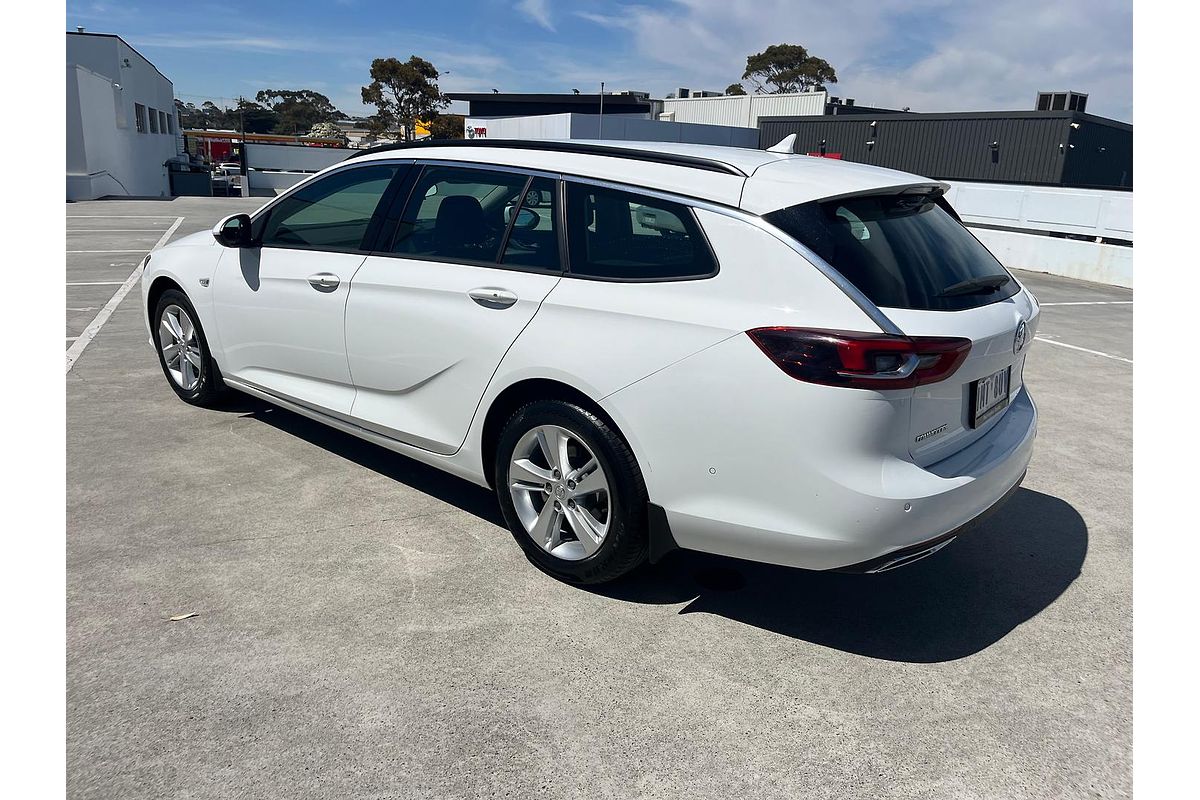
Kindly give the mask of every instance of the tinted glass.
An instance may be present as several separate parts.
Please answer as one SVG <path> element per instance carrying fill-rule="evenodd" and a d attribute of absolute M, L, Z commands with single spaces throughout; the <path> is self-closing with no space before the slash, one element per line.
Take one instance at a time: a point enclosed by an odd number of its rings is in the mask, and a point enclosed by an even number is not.
<path fill-rule="evenodd" d="M 567 197 L 567 222 L 571 275 L 623 280 L 663 280 L 705 277 L 716 273 L 716 263 L 690 209 L 682 205 L 618 190 L 568 182 Z"/>
<path fill-rule="evenodd" d="M 460 261 L 496 262 L 512 215 L 511 209 L 520 201 L 528 179 L 525 175 L 494 170 L 453 167 L 429 166 L 424 169 L 410 196 L 392 247 L 393 252 L 419 257 Z"/>
<path fill-rule="evenodd" d="M 552 270 L 560 269 L 556 212 L 558 203 L 554 179 L 537 177 L 531 181 L 520 206 L 505 212 L 511 215 L 515 210 L 516 220 L 512 227 L 501 262 L 506 265 Z"/>
<path fill-rule="evenodd" d="M 983 284 L 970 293 L 963 293 L 975 278 L 994 285 L 1009 274 L 989 251 L 929 195 L 889 195 L 852 198 L 838 201 L 805 203 L 765 215 L 765 219 L 813 250 L 880 307 L 932 310 L 958 310 L 987 304 L 1014 295 L 1019 289 L 1013 279 L 995 289 Z"/>
<path fill-rule="evenodd" d="M 364 236 L 382 197 L 397 169 L 395 165 L 373 165 L 341 171 L 306 186 L 283 200 L 272 209 L 263 230 L 262 243 L 267 246 L 349 250 L 361 249 Z"/>

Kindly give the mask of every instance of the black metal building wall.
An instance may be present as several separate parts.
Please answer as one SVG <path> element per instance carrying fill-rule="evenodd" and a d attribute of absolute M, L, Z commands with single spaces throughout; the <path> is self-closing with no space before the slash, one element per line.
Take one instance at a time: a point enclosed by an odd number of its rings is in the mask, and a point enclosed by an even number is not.
<path fill-rule="evenodd" d="M 941 179 L 1111 188 L 1132 186 L 1132 127 L 1079 113 L 996 112 L 979 114 L 882 114 L 874 116 L 762 118 L 759 123 L 760 147 L 771 147 L 790 133 L 797 133 L 796 152 L 838 154 L 845 160 L 887 167 Z"/>

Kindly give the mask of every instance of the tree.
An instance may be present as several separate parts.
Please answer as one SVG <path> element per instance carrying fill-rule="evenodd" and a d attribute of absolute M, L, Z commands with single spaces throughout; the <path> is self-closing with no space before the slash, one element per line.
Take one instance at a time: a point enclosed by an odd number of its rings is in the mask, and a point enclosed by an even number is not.
<path fill-rule="evenodd" d="M 307 89 L 290 90 L 284 89 L 264 89 L 256 94 L 255 99 L 269 108 L 276 116 L 276 123 L 273 132 L 292 135 L 301 134 L 309 130 L 315 125 L 322 122 L 331 122 L 343 116 L 332 104 L 328 97 L 316 91 Z"/>
<path fill-rule="evenodd" d="M 405 141 L 412 141 L 416 119 L 433 123 L 442 109 L 449 105 L 449 101 L 440 91 L 436 82 L 440 72 L 429 62 L 413 54 L 408 61 L 402 62 L 395 58 L 378 58 L 373 60 L 370 68 L 371 84 L 362 88 L 362 103 L 376 106 L 379 112 L 370 118 L 369 127 L 372 133 L 380 135 L 401 125 Z"/>
<path fill-rule="evenodd" d="M 771 93 L 788 93 L 823 89 L 825 83 L 837 83 L 837 78 L 833 67 L 823 59 L 810 55 L 802 45 L 778 44 L 769 46 L 762 52 L 748 56 L 746 67 L 742 79 L 753 81 L 757 91 Z M 763 85 L 772 85 L 773 89 L 766 90 Z"/>
<path fill-rule="evenodd" d="M 724 93 L 728 96 L 745 96 L 747 93 L 741 83 L 733 83 L 726 88 Z"/>
<path fill-rule="evenodd" d="M 465 116 L 454 114 L 439 114 L 429 123 L 430 139 L 463 139 L 465 131 Z"/>
<path fill-rule="evenodd" d="M 348 138 L 339 126 L 332 122 L 320 122 L 313 126 L 307 134 L 310 137 L 332 139 L 337 139 L 345 146 L 348 142 Z"/>
<path fill-rule="evenodd" d="M 266 133 L 275 132 L 279 126 L 279 115 L 273 110 L 257 103 L 239 97 L 235 108 L 227 111 L 226 116 L 229 126 L 237 130 L 249 133 Z"/>

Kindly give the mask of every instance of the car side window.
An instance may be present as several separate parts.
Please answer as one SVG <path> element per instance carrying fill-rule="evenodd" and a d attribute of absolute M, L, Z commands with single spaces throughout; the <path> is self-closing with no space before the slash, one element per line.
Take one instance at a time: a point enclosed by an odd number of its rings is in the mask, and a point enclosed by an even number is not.
<path fill-rule="evenodd" d="M 391 247 L 392 252 L 408 256 L 459 261 L 495 263 L 519 202 L 529 181 L 526 175 L 496 170 L 462 167 L 426 166 L 413 188 Z"/>
<path fill-rule="evenodd" d="M 557 217 L 557 201 L 556 180 L 546 177 L 533 177 L 519 207 L 515 206 L 505 212 L 507 216 L 516 215 L 510 231 L 501 262 L 505 266 L 526 267 L 551 271 L 560 271 L 560 265 Z"/>
<path fill-rule="evenodd" d="M 614 280 L 679 280 L 706 277 L 716 274 L 717 264 L 690 208 L 680 204 L 620 190 L 567 182 L 567 229 L 571 275 Z"/>
<path fill-rule="evenodd" d="M 384 194 L 399 168 L 395 165 L 370 165 L 364 167 L 339 171 L 300 189 L 282 200 L 270 210 L 261 235 L 261 242 L 264 246 L 309 249 L 360 250 L 371 221 Z"/>

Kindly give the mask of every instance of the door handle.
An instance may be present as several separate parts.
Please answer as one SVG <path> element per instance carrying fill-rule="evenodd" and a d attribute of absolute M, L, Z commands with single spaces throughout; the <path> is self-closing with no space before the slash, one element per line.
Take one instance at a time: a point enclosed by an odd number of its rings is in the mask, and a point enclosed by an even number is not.
<path fill-rule="evenodd" d="M 492 287 L 483 287 L 469 291 L 468 296 L 476 303 L 486 308 L 497 309 L 503 309 L 514 305 L 518 299 L 516 295 L 504 289 Z"/>
<path fill-rule="evenodd" d="M 308 281 L 313 288 L 319 291 L 328 293 L 336 290 L 340 284 L 340 280 L 337 276 L 330 273 L 318 273 L 309 277 Z"/>

